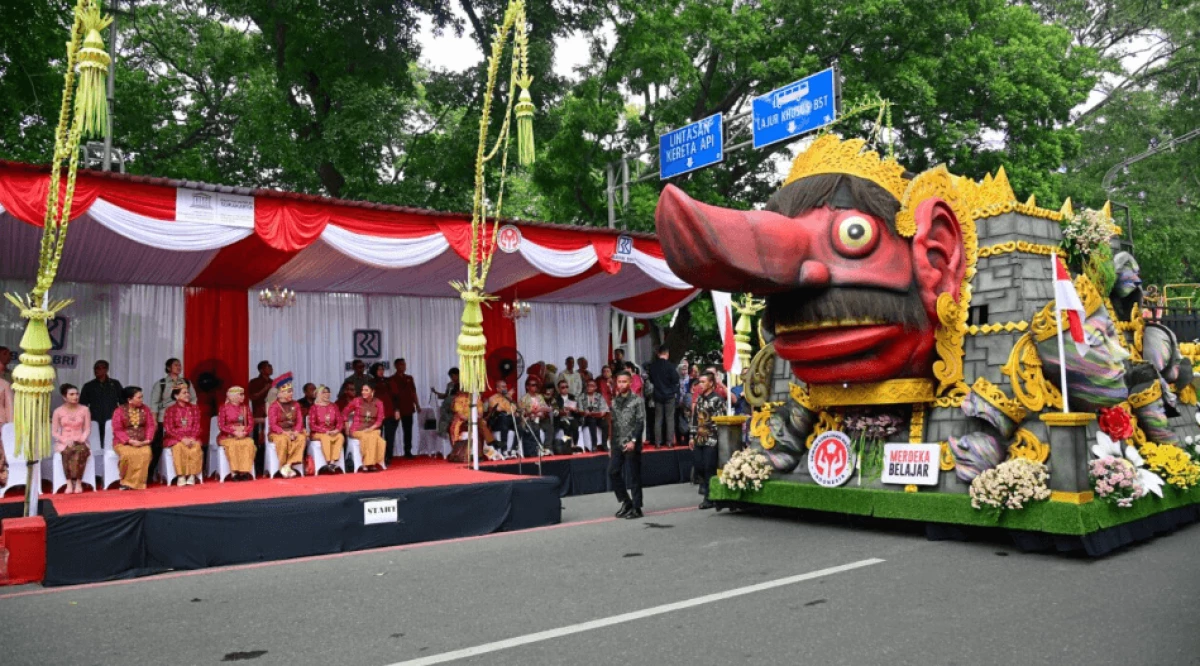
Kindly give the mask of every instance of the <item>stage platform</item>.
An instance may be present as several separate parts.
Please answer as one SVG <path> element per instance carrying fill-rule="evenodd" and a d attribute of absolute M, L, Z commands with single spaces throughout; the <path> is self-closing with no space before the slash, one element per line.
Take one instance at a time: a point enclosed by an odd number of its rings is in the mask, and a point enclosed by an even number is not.
<path fill-rule="evenodd" d="M 542 477 L 558 479 L 561 496 L 585 495 L 612 491 L 608 476 L 609 453 L 604 452 L 542 457 Z M 693 464 L 692 451 L 686 447 L 644 448 L 642 455 L 642 478 L 643 488 L 690 481 Z M 537 458 L 527 458 L 522 461 L 490 461 L 481 463 L 480 470 L 501 474 L 538 476 Z"/>
<path fill-rule="evenodd" d="M 470 536 L 556 524 L 562 520 L 557 478 L 515 478 L 511 475 L 471 470 L 436 459 L 398 461 L 384 472 L 220 483 L 210 480 L 201 485 L 186 487 L 153 486 L 143 491 L 110 491 L 42 497 L 39 506 L 46 523 L 46 586 L 67 585 L 139 576 L 169 571 L 292 558 Z M 395 521 L 366 525 L 365 504 L 373 500 L 396 500 Z M 5 498 L 1 513 L 6 516 L 20 513 L 20 497 Z"/>

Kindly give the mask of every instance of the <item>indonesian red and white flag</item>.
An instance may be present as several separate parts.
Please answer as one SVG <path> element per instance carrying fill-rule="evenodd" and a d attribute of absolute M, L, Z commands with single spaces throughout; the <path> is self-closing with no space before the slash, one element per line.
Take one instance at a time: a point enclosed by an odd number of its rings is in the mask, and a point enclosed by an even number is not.
<path fill-rule="evenodd" d="M 723 367 L 729 374 L 736 375 L 741 372 L 741 366 L 740 359 L 737 354 L 736 343 L 734 335 L 734 326 L 732 300 L 732 294 L 727 292 L 714 291 L 711 292 L 720 336 L 723 344 Z"/>
<path fill-rule="evenodd" d="M 1082 356 L 1088 351 L 1089 347 L 1083 325 L 1083 320 L 1086 315 L 1085 311 L 1065 265 L 1062 260 L 1057 254 L 1052 254 L 1052 260 L 1054 267 L 1054 289 L 1057 309 L 1066 314 L 1069 326 L 1070 337 L 1074 342 L 1078 353 Z"/>

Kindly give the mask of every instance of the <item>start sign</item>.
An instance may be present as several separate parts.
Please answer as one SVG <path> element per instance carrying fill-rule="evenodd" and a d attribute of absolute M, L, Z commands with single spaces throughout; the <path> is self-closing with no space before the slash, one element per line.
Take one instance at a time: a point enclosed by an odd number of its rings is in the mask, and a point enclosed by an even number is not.
<path fill-rule="evenodd" d="M 808 471 L 815 482 L 826 487 L 835 487 L 843 485 L 851 476 L 855 469 L 855 457 L 849 436 L 839 431 L 828 431 L 818 436 L 814 441 L 808 455 Z"/>
<path fill-rule="evenodd" d="M 881 480 L 884 484 L 917 485 L 937 486 L 940 469 L 939 465 L 941 448 L 939 444 L 885 444 L 884 449 L 884 456 Z"/>

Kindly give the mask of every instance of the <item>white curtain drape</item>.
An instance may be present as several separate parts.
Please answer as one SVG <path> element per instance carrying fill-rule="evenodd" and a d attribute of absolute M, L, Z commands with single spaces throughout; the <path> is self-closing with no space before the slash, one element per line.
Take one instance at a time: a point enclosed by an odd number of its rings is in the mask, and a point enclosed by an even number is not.
<path fill-rule="evenodd" d="M 174 221 L 165 221 L 131 212 L 97 197 L 87 213 L 92 219 L 125 238 L 144 245 L 167 250 L 185 252 L 216 250 L 241 240 L 253 234 L 255 230 L 214 224 Z"/>
<path fill-rule="evenodd" d="M 427 298 L 331 293 L 298 293 L 296 305 L 281 309 L 264 308 L 252 297 L 249 307 L 251 376 L 256 375 L 258 361 L 271 361 L 277 375 L 291 371 L 300 385 L 309 382 L 328 385 L 335 393 L 349 373 L 344 366 L 354 359 L 353 331 L 357 329 L 376 329 L 382 332 L 382 359 L 366 359 L 368 366 L 377 360 L 387 363 L 390 376 L 394 358 L 405 358 L 423 406 L 427 403 L 430 387 L 445 388 L 448 370 L 457 364 L 456 340 L 460 324 L 462 302 L 457 299 Z"/>
<path fill-rule="evenodd" d="M 604 306 L 567 304 L 533 303 L 530 316 L 517 320 L 517 347 L 524 358 L 527 367 L 539 361 L 555 364 L 561 373 L 567 356 L 588 358 L 589 369 L 594 373 L 607 360 L 609 307 Z"/>
<path fill-rule="evenodd" d="M 585 271 L 598 261 L 594 248 L 590 245 L 574 251 L 562 251 L 549 249 L 524 240 L 519 247 L 520 253 L 529 263 L 540 271 L 552 276 L 561 278 L 572 277 Z"/>
<path fill-rule="evenodd" d="M 646 274 L 665 287 L 673 289 L 689 289 L 693 287 L 680 279 L 672 272 L 664 259 L 659 259 L 639 250 L 635 247 L 632 252 L 633 263 Z"/>
<path fill-rule="evenodd" d="M 279 309 L 263 307 L 255 298 L 249 298 L 250 377 L 257 376 L 257 364 L 263 360 L 271 361 L 277 375 L 292 371 L 298 387 L 308 382 L 328 385 L 336 396 L 342 381 L 349 373 L 344 366 L 352 359 L 353 330 L 368 328 L 366 296 L 359 294 L 317 293 L 298 293 L 295 306 Z"/>
<path fill-rule="evenodd" d="M 125 385 L 136 385 L 147 388 L 163 375 L 163 363 L 170 357 L 183 358 L 184 315 L 183 287 L 154 285 L 109 285 L 62 282 L 51 288 L 51 299 L 73 298 L 74 302 L 59 314 L 68 320 L 66 347 L 59 354 L 73 354 L 78 358 L 75 368 L 56 368 L 58 384 L 69 383 L 79 386 L 93 378 L 92 367 L 96 360 L 103 359 L 110 363 L 110 375 Z M 10 309 L 7 316 L 0 318 L 0 343 L 14 351 L 14 361 L 9 370 L 16 367 L 16 357 L 25 322 Z M 19 280 L 0 280 L 0 291 L 24 293 L 33 287 L 30 282 Z M 62 402 L 56 390 L 53 396 L 55 405 Z"/>
<path fill-rule="evenodd" d="M 385 238 L 356 234 L 332 225 L 327 225 L 321 236 L 321 240 L 348 257 L 360 263 L 388 269 L 413 267 L 426 263 L 437 257 L 449 248 L 449 243 L 439 231 L 425 237 L 413 238 Z"/>
<path fill-rule="evenodd" d="M 413 377 L 421 405 L 430 406 L 430 388 L 435 387 L 441 392 L 449 381 L 448 370 L 458 364 L 456 341 L 460 329 L 463 304 L 460 299 L 389 296 L 370 296 L 368 302 L 371 328 L 382 330 L 384 358 L 389 364 L 397 358 L 406 359 L 408 373 Z"/>

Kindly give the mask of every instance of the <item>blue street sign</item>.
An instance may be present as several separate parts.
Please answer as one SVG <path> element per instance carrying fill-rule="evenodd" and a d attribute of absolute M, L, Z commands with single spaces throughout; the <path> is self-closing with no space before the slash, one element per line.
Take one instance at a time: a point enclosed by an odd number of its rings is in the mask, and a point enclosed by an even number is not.
<path fill-rule="evenodd" d="M 660 139 L 659 159 L 661 179 L 666 179 L 723 161 L 723 115 L 718 113 L 662 135 Z"/>
<path fill-rule="evenodd" d="M 797 136 L 831 123 L 836 119 L 835 88 L 835 73 L 832 67 L 754 99 L 752 103 L 753 148 L 759 148 Z"/>

